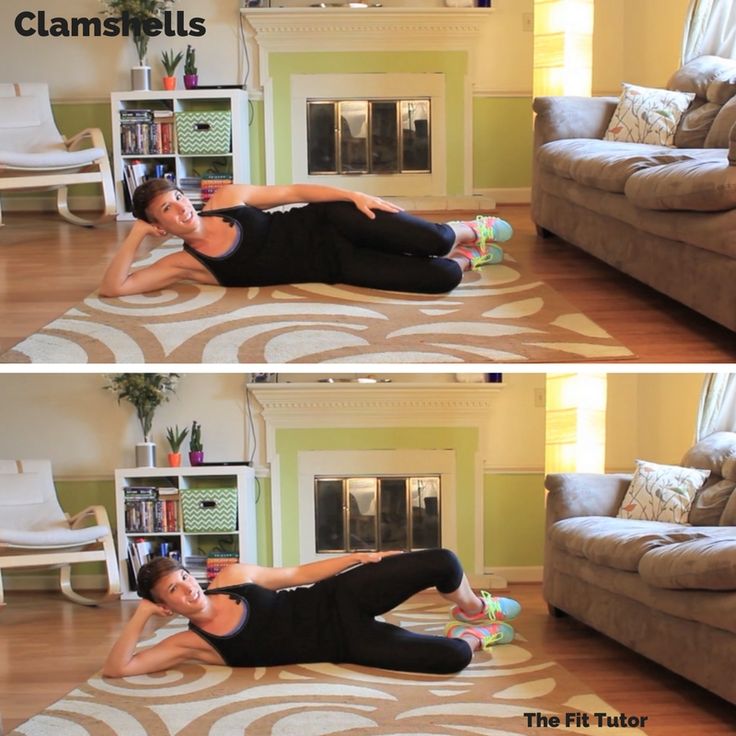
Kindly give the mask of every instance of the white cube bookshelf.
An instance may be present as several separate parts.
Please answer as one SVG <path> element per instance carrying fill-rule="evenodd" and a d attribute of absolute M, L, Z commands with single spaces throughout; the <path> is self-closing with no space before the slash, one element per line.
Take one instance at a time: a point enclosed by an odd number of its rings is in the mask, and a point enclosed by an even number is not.
<path fill-rule="evenodd" d="M 225 541 L 232 550 L 238 553 L 238 562 L 257 563 L 257 543 L 254 470 L 246 466 L 196 466 L 192 467 L 142 467 L 115 470 L 115 488 L 117 527 L 117 542 L 122 594 L 123 599 L 137 599 L 137 594 L 130 584 L 128 560 L 128 542 L 139 538 L 151 542 L 155 552 L 161 542 L 168 542 L 170 549 L 180 551 L 183 564 L 185 556 L 205 551 Z M 125 488 L 130 486 L 149 486 L 159 488 L 176 488 L 181 491 L 190 488 L 234 488 L 237 493 L 237 529 L 231 532 L 184 532 L 180 492 L 176 498 L 178 523 L 174 531 L 143 532 L 127 529 Z"/>
<path fill-rule="evenodd" d="M 224 166 L 223 173 L 231 174 L 234 183 L 250 183 L 250 174 L 248 114 L 248 94 L 241 89 L 217 90 L 194 90 L 154 91 L 128 91 L 111 93 L 111 111 L 113 154 L 113 165 L 118 213 L 118 220 L 133 220 L 132 213 L 126 204 L 124 176 L 125 165 L 136 161 L 149 165 L 162 164 L 175 176 L 178 185 L 184 177 L 207 173 L 217 161 Z M 165 110 L 174 113 L 192 111 L 229 111 L 231 119 L 231 149 L 229 153 L 205 154 L 180 154 L 174 132 L 173 143 L 173 153 L 124 154 L 121 139 L 121 110 Z"/>

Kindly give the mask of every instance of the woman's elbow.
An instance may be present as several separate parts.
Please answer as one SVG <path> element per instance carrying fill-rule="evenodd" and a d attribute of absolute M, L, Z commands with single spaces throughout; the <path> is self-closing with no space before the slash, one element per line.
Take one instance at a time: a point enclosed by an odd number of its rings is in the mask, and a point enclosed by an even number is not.
<path fill-rule="evenodd" d="M 101 671 L 103 676 L 109 678 L 121 678 L 125 676 L 125 674 L 121 668 L 116 667 L 109 664 L 105 664 Z"/>

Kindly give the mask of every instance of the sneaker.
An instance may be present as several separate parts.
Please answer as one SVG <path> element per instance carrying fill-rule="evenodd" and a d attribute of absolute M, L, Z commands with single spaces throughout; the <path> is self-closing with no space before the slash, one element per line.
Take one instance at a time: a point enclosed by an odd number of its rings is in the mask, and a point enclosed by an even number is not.
<path fill-rule="evenodd" d="M 513 228 L 509 223 L 502 219 L 497 217 L 485 215 L 479 215 L 474 220 L 461 222 L 473 230 L 477 239 L 476 244 L 482 247 L 490 243 L 502 243 L 507 241 L 513 236 Z"/>
<path fill-rule="evenodd" d="M 491 623 L 480 626 L 469 626 L 456 622 L 449 622 L 445 628 L 445 636 L 452 638 L 459 638 L 463 636 L 471 635 L 479 640 L 483 651 L 488 651 L 493 645 L 510 643 L 514 637 L 514 630 L 511 625 L 503 622 L 497 623 Z"/>
<path fill-rule="evenodd" d="M 450 613 L 451 617 L 456 621 L 468 624 L 473 624 L 487 620 L 494 622 L 510 620 L 518 616 L 521 610 L 520 604 L 516 601 L 510 598 L 500 597 L 496 597 L 485 591 L 481 591 L 479 596 L 484 605 L 481 611 L 475 614 L 467 614 L 461 610 L 459 606 L 453 607 Z"/>
<path fill-rule="evenodd" d="M 472 245 L 459 245 L 454 248 L 453 253 L 457 253 L 462 256 L 468 259 L 472 270 L 477 270 L 483 266 L 501 263 L 504 257 L 504 253 L 500 246 L 493 244 L 482 246 L 477 243 Z"/>

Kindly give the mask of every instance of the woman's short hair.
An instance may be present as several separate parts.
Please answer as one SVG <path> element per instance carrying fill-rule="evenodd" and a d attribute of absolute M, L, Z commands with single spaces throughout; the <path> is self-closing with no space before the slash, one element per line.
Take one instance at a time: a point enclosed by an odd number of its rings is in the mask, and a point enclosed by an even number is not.
<path fill-rule="evenodd" d="M 173 182 L 165 178 L 156 178 L 147 180 L 138 186 L 133 193 L 132 202 L 132 213 L 138 219 L 151 223 L 153 221 L 148 214 L 147 209 L 155 198 L 161 194 L 171 191 L 182 191 Z"/>
<path fill-rule="evenodd" d="M 153 593 L 154 586 L 165 576 L 175 571 L 185 569 L 178 560 L 168 557 L 155 557 L 150 561 L 141 566 L 137 576 L 137 592 L 140 597 L 156 603 L 160 603 L 156 599 Z"/>

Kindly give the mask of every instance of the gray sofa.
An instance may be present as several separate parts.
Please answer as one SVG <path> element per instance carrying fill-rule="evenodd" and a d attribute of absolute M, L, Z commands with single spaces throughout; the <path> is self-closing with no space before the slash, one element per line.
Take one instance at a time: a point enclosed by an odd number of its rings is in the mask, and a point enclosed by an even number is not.
<path fill-rule="evenodd" d="M 535 144 L 531 215 L 540 235 L 554 234 L 736 332 L 736 188 L 736 61 L 702 56 L 674 73 L 667 88 L 697 95 L 678 126 L 674 147 L 602 140 L 619 98 L 543 97 L 535 99 Z"/>
<path fill-rule="evenodd" d="M 733 674 L 736 657 L 736 480 L 736 433 L 716 433 L 686 453 L 681 465 L 711 469 L 711 476 L 696 494 L 687 525 L 615 518 L 632 476 L 623 475 L 567 474 L 548 475 L 545 483 L 548 490 L 543 593 L 552 614 L 568 614 L 626 646 L 736 704 L 736 679 Z"/>

